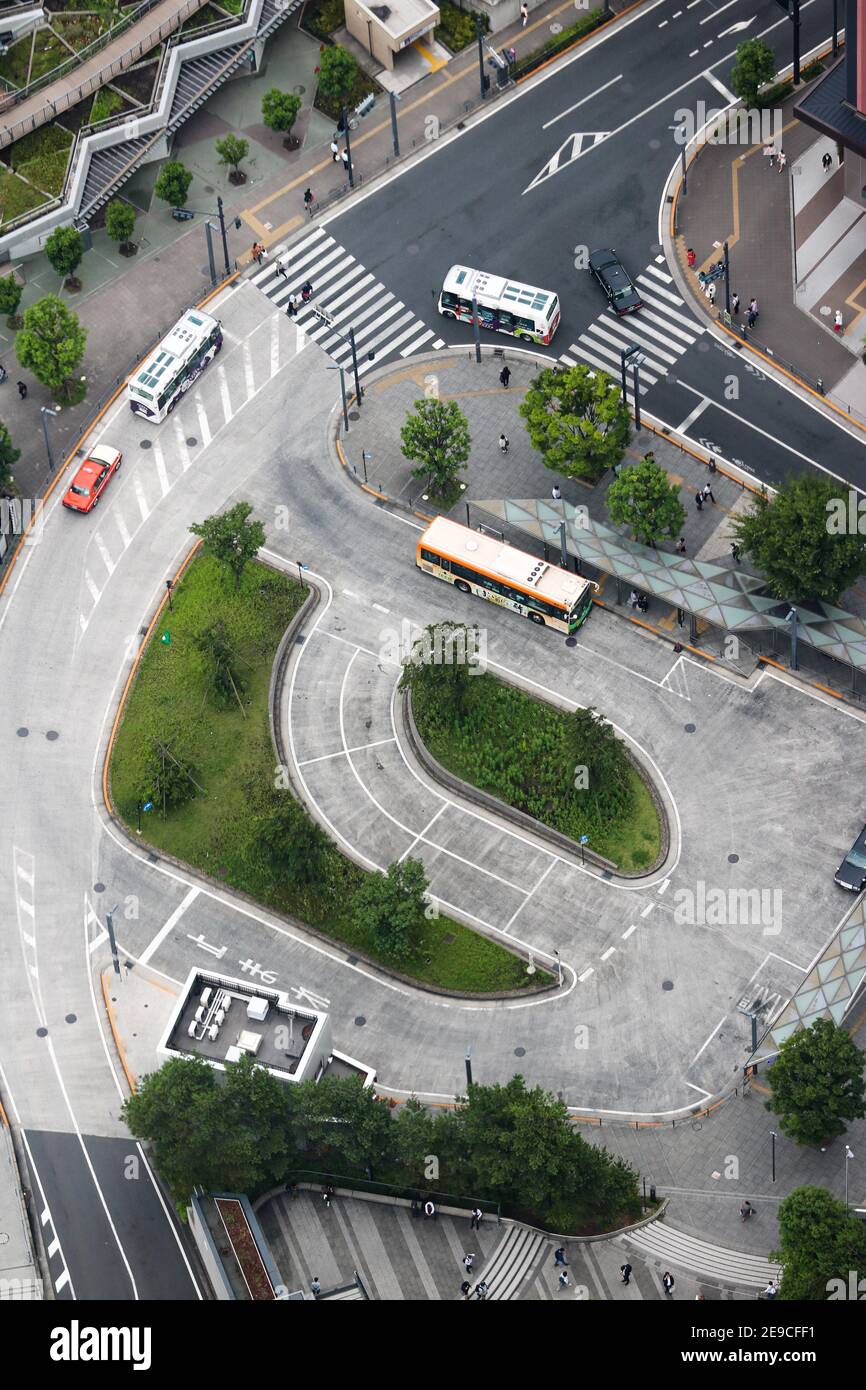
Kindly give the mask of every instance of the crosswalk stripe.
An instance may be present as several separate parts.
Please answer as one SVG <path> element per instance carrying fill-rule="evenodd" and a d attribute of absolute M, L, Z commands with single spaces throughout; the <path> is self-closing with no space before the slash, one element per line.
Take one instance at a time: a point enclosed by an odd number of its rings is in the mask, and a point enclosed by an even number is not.
<path fill-rule="evenodd" d="M 682 306 L 685 303 L 681 297 L 657 284 L 652 280 L 648 279 L 645 273 L 637 276 L 638 283 L 648 287 L 656 294 L 676 305 Z"/>
<path fill-rule="evenodd" d="M 612 330 L 613 325 L 603 327 L 598 323 L 592 326 L 592 333 L 600 335 L 615 346 L 618 353 L 625 346 L 635 345 L 644 346 L 631 334 L 631 342 L 628 336 L 622 337 Z M 664 373 L 668 368 L 660 361 L 656 361 L 648 354 L 654 350 L 651 345 L 646 345 L 646 350 L 643 355 L 645 362 L 649 364 L 650 369 Z M 674 363 L 676 359 L 667 354 L 656 351 L 659 358 L 666 358 L 669 363 Z"/>
<path fill-rule="evenodd" d="M 616 352 L 594 339 L 582 334 L 578 342 L 590 344 L 595 351 L 611 360 L 614 366 L 616 375 L 620 373 L 621 365 L 620 353 Z M 655 384 L 658 378 L 651 372 L 641 370 L 640 376 L 649 384 Z M 610 372 L 610 366 L 604 369 Z"/>
<path fill-rule="evenodd" d="M 672 324 L 666 318 L 644 306 L 641 312 L 641 322 L 649 321 L 664 328 L 669 336 L 673 334 L 673 338 L 668 336 L 667 341 L 675 345 L 682 340 L 682 352 L 696 340 L 696 336 L 691 335 Z"/>
<path fill-rule="evenodd" d="M 627 327 L 620 325 L 620 330 L 634 337 L 636 341 L 646 342 L 646 338 L 642 335 L 647 335 L 649 339 L 653 339 L 670 349 L 676 354 L 671 358 L 672 362 L 685 351 L 685 346 L 678 341 L 674 341 L 657 329 L 648 326 L 642 313 L 639 319 L 632 318 Z M 652 342 L 647 342 L 648 347 L 657 353 L 662 351 Z"/>
<path fill-rule="evenodd" d="M 421 345 L 425 343 L 427 339 L 433 337 L 433 330 L 426 330 L 423 334 L 406 348 L 402 349 L 400 355 L 404 357 L 408 356 L 419 349 Z"/>
<path fill-rule="evenodd" d="M 695 319 L 682 314 L 657 297 L 662 291 L 653 287 L 652 293 L 645 297 L 652 307 L 665 314 L 667 318 L 689 330 L 693 333 L 697 332 L 699 327 Z"/>
<path fill-rule="evenodd" d="M 673 277 L 669 274 L 663 271 L 657 266 L 654 264 L 650 264 L 647 268 L 648 272 L 656 276 L 665 283 L 668 284 L 673 283 Z"/>

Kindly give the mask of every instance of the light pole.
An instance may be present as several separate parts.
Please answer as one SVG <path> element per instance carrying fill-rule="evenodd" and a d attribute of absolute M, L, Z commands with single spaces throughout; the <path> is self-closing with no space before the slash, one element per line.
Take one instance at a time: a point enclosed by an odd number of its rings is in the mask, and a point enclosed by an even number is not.
<path fill-rule="evenodd" d="M 334 325 L 333 317 L 322 310 L 314 308 L 312 311 L 314 316 L 327 326 L 343 342 L 349 345 L 351 350 L 356 399 L 357 406 L 360 410 L 362 394 L 359 379 L 357 356 L 354 329 L 350 326 L 346 336 Z M 368 350 L 368 360 L 372 361 L 375 357 L 375 352 Z"/>
<path fill-rule="evenodd" d="M 348 179 L 350 188 L 354 189 L 354 180 L 352 159 L 349 132 L 349 123 L 348 108 L 344 106 L 341 109 L 341 121 L 346 148 L 347 158 L 347 167 Z"/>
<path fill-rule="evenodd" d="M 400 153 L 397 120 L 397 109 L 396 105 L 397 101 L 401 99 L 397 92 L 389 91 L 389 99 L 393 147 L 395 157 L 399 157 Z"/>
<path fill-rule="evenodd" d="M 797 641 L 798 633 L 797 621 L 798 623 L 798 612 L 796 607 L 792 606 L 786 618 L 791 625 L 791 650 L 790 669 L 796 671 L 799 669 L 798 664 Z"/>
<path fill-rule="evenodd" d="M 175 210 L 177 214 L 177 220 L 188 220 L 197 214 L 209 217 L 216 215 L 218 218 L 223 251 L 225 274 L 227 278 L 231 273 L 231 265 L 229 257 L 226 222 L 222 197 L 218 195 L 216 214 L 211 211 L 184 208 Z M 216 279 L 210 233 L 212 224 L 206 221 L 205 226 L 212 281 Z M 236 230 L 240 230 L 243 224 L 239 216 L 234 217 L 234 226 Z"/>
<path fill-rule="evenodd" d="M 345 370 L 340 364 L 332 364 L 327 367 L 328 370 L 338 370 L 340 374 L 340 380 L 344 426 L 346 433 L 349 433 L 349 422 L 345 384 Z"/>
<path fill-rule="evenodd" d="M 562 968 L 560 952 L 554 948 L 553 955 L 556 959 L 558 976 L 558 985 L 562 986 Z"/>
<path fill-rule="evenodd" d="M 849 1175 L 848 1173 L 850 1161 L 854 1158 L 853 1152 L 846 1143 L 845 1150 L 845 1203 L 847 1212 L 849 1205 Z"/>
<path fill-rule="evenodd" d="M 775 1147 L 777 1135 L 775 1131 L 770 1131 L 771 1143 L 771 1179 L 775 1184 L 776 1178 Z"/>
<path fill-rule="evenodd" d="M 478 48 L 479 73 L 480 87 L 480 96 L 482 101 L 485 99 L 487 87 L 489 81 L 484 72 L 483 32 L 481 16 L 476 18 L 476 32 Z"/>
<path fill-rule="evenodd" d="M 467 1085 L 470 1086 L 473 1084 L 471 1057 L 471 1043 L 467 1043 L 465 1057 L 465 1067 L 466 1071 Z"/>
<path fill-rule="evenodd" d="M 116 903 L 106 914 L 106 926 L 112 953 L 113 963 L 115 972 L 119 977 L 121 973 L 118 957 L 116 941 L 114 933 L 113 916 L 119 906 Z"/>
<path fill-rule="evenodd" d="M 59 409 L 53 410 L 47 407 L 43 406 L 40 408 L 44 438 L 50 473 L 53 475 L 55 471 L 55 465 L 47 425 L 46 416 L 56 417 L 61 413 Z"/>
<path fill-rule="evenodd" d="M 473 320 L 473 328 L 475 347 L 475 357 L 476 363 L 481 363 L 481 350 L 480 329 L 477 300 L 475 292 L 473 288 L 472 300 Z"/>

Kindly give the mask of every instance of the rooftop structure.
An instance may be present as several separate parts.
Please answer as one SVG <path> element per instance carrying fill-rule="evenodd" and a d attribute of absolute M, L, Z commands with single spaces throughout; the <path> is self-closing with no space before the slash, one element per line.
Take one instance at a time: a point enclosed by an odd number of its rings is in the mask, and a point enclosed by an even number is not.
<path fill-rule="evenodd" d="M 351 35 L 362 44 L 372 57 L 389 69 L 394 69 L 396 56 L 428 33 L 432 33 L 440 18 L 439 8 L 430 0 L 390 0 L 386 3 L 367 4 L 362 0 L 347 0 L 345 7 L 346 28 Z"/>

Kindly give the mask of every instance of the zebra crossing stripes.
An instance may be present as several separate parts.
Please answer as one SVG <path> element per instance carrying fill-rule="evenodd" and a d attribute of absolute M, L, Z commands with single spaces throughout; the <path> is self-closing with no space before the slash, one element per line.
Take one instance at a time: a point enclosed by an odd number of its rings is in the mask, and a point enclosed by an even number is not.
<path fill-rule="evenodd" d="M 352 356 L 345 332 L 352 328 L 358 356 L 359 375 L 392 356 L 406 358 L 423 348 L 438 351 L 447 345 L 367 270 L 365 266 L 320 227 L 286 251 L 277 247 L 269 264 L 252 277 L 252 283 L 279 308 L 287 308 L 290 297 L 298 295 L 305 281 L 313 285 L 313 296 L 309 304 L 299 306 L 294 322 L 338 364 L 345 366 Z M 326 323 L 317 317 L 316 309 L 327 314 L 332 323 Z"/>
<path fill-rule="evenodd" d="M 608 306 L 560 356 L 560 361 L 567 366 L 576 365 L 578 361 L 619 378 L 621 370 L 621 355 L 623 348 L 638 346 L 642 354 L 639 375 L 641 396 L 667 376 L 683 354 L 706 329 L 686 312 L 684 301 L 672 288 L 673 278 L 656 264 L 650 264 L 636 279 L 644 305 L 637 313 L 619 318 Z"/>

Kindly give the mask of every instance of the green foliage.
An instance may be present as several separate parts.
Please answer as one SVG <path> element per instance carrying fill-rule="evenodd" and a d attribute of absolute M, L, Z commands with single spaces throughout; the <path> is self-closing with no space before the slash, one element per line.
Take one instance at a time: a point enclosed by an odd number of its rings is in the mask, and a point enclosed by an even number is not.
<path fill-rule="evenodd" d="M 23 287 L 16 279 L 13 272 L 0 277 L 0 314 L 4 314 L 12 318 L 16 316 L 23 292 Z"/>
<path fill-rule="evenodd" d="M 607 469 L 620 462 L 631 435 L 631 423 L 628 409 L 622 402 L 620 388 L 602 371 L 593 375 L 585 364 L 570 368 L 549 368 L 539 372 L 520 407 L 533 447 L 540 451 L 546 466 L 566 476 L 597 481 Z"/>
<path fill-rule="evenodd" d="M 215 146 L 221 164 L 228 166 L 233 170 L 237 171 L 241 163 L 247 156 L 249 152 L 249 141 L 229 132 L 225 137 L 217 140 Z"/>
<path fill-rule="evenodd" d="M 669 539 L 681 533 L 686 519 L 686 512 L 680 500 L 680 485 L 669 482 L 667 474 L 648 454 L 640 463 L 622 469 L 609 488 L 606 500 L 610 516 L 616 525 L 630 525 L 637 541 L 649 546 L 662 539 Z"/>
<path fill-rule="evenodd" d="M 142 805 L 152 802 L 158 814 L 174 811 L 185 805 L 194 798 L 201 784 L 196 770 L 193 766 L 188 746 L 182 735 L 172 730 L 161 731 L 162 736 L 153 738 L 145 762 L 145 769 L 138 788 L 137 799 Z"/>
<path fill-rule="evenodd" d="M 796 1189 L 781 1202 L 778 1215 L 780 1246 L 771 1256 L 785 1266 L 779 1292 L 780 1298 L 789 1301 L 834 1301 L 863 1297 L 857 1288 L 852 1295 L 849 1289 L 849 1271 L 855 1271 L 855 1283 L 866 1267 L 866 1224 L 850 1213 L 842 1202 L 825 1189 L 813 1186 L 803 1186 Z"/>
<path fill-rule="evenodd" d="M 340 45 L 333 45 L 323 52 L 320 59 L 319 86 L 324 96 L 332 101 L 339 101 L 345 98 L 352 88 L 358 76 L 358 64 L 356 59 L 347 49 Z"/>
<path fill-rule="evenodd" d="M 540 47 L 520 57 L 518 65 L 519 71 L 523 74 L 567 49 L 579 39 L 591 32 L 605 22 L 608 17 L 606 8 L 594 10 L 563 30 Z"/>
<path fill-rule="evenodd" d="M 201 523 L 196 523 L 190 526 L 191 533 L 202 538 L 206 550 L 233 574 L 236 588 L 240 588 L 243 572 L 248 562 L 254 558 L 265 541 L 265 531 L 261 522 L 249 520 L 253 507 L 245 502 L 238 502 L 225 512 L 213 515 Z"/>
<path fill-rule="evenodd" d="M 866 560 L 866 538 L 854 528 L 847 534 L 847 491 L 831 478 L 809 473 L 787 482 L 771 501 L 765 494 L 755 495 L 750 512 L 732 521 L 740 548 L 749 554 L 766 579 L 769 590 L 778 598 L 793 602 L 821 599 L 833 603 L 862 574 Z"/>
<path fill-rule="evenodd" d="M 417 461 L 418 465 L 412 472 L 413 477 L 426 478 L 434 495 L 441 494 L 458 479 L 470 456 L 471 442 L 467 420 L 455 400 L 444 401 L 434 398 L 424 398 L 415 402 L 414 413 L 409 413 L 401 431 L 402 453 L 409 461 Z"/>
<path fill-rule="evenodd" d="M 274 88 L 265 93 L 262 103 L 262 116 L 264 124 L 269 128 L 279 132 L 289 132 L 296 120 L 301 108 L 301 100 L 297 95 Z"/>
<path fill-rule="evenodd" d="M 272 879 L 298 887 L 313 884 L 327 873 L 330 844 L 323 831 L 307 814 L 291 792 L 274 790 L 262 803 L 252 819 L 248 850 L 253 868 Z"/>
<path fill-rule="evenodd" d="M 845 1121 L 864 1118 L 864 1055 L 844 1028 L 827 1019 L 817 1019 L 810 1027 L 796 1032 L 784 1042 L 779 1056 L 767 1073 L 773 1098 L 764 1104 L 767 1109 L 778 1115 L 782 1132 L 800 1144 L 817 1145 L 846 1132 Z"/>
<path fill-rule="evenodd" d="M 44 246 L 45 254 L 56 273 L 63 278 L 72 278 L 83 257 L 84 245 L 81 235 L 74 227 L 58 227 L 47 239 Z"/>
<path fill-rule="evenodd" d="M 4 423 L 0 422 L 0 490 L 7 489 L 12 479 L 12 468 L 22 452 L 13 445 L 8 428 Z"/>
<path fill-rule="evenodd" d="M 344 0 L 323 0 L 317 5 L 307 6 L 304 12 L 303 21 L 303 27 L 321 39 L 328 39 L 330 35 L 345 26 L 345 11 Z"/>
<path fill-rule="evenodd" d="M 193 179 L 193 175 L 180 161 L 171 159 L 167 161 L 162 167 L 154 188 L 155 195 L 173 207 L 184 207 L 189 189 Z"/>
<path fill-rule="evenodd" d="M 760 37 L 743 41 L 737 46 L 735 60 L 731 69 L 729 85 L 736 96 L 750 106 L 755 104 L 759 87 L 770 81 L 776 73 L 776 60 L 772 49 Z"/>
<path fill-rule="evenodd" d="M 399 688 L 410 690 L 415 698 L 429 706 L 440 704 L 453 709 L 458 718 L 466 712 L 470 679 L 478 663 L 480 635 L 478 629 L 449 621 L 428 626 L 414 644 L 411 655 L 404 660 Z"/>
<path fill-rule="evenodd" d="M 73 383 L 69 380 L 80 364 L 85 352 L 87 333 L 79 324 L 77 316 L 55 295 L 47 295 L 28 308 L 23 315 L 23 325 L 15 341 L 16 356 L 20 365 L 30 370 L 39 382 L 56 393 L 62 392 L 69 398 Z"/>
<path fill-rule="evenodd" d="M 123 98 L 119 93 L 108 87 L 103 87 L 97 94 L 94 100 L 90 116 L 90 123 L 94 125 L 106 120 L 112 115 L 121 110 L 124 104 Z"/>
<path fill-rule="evenodd" d="M 371 937 L 386 957 L 398 962 L 407 959 L 417 945 L 425 923 L 427 881 L 422 862 L 408 857 L 400 862 L 391 864 L 384 874 L 372 873 L 367 876 L 354 896 L 353 913 L 359 929 Z"/>
<path fill-rule="evenodd" d="M 335 1158 L 352 1169 L 360 1169 L 369 1164 L 378 1166 L 388 1155 L 391 1116 L 388 1106 L 378 1100 L 372 1088 L 364 1088 L 361 1077 L 341 1078 L 325 1076 L 319 1083 L 302 1083 L 299 1107 L 304 1140 L 319 1152 L 327 1154 L 330 1164 Z"/>
<path fill-rule="evenodd" d="M 452 52 L 456 53 L 467 47 L 476 40 L 477 33 L 476 20 L 482 19 L 481 27 L 483 32 L 489 31 L 489 18 L 476 12 L 462 9 L 448 0 L 439 0 L 440 19 L 433 34 L 436 40 L 446 45 Z"/>
<path fill-rule="evenodd" d="M 120 244 L 121 249 L 128 246 L 134 229 L 136 218 L 135 208 L 118 198 L 108 204 L 106 211 L 106 231 L 109 238 Z"/>
<path fill-rule="evenodd" d="M 238 657 L 231 643 L 224 620 L 218 619 L 196 635 L 194 642 L 207 661 L 210 693 L 218 705 L 224 705 L 239 699 L 244 689 L 244 682 L 239 667 Z"/>
<path fill-rule="evenodd" d="M 660 848 L 659 818 L 646 784 L 628 761 L 610 726 L 589 711 L 568 714 L 486 674 L 475 673 L 466 687 L 463 709 L 458 709 L 449 693 L 454 689 L 446 674 L 432 668 L 429 687 L 425 670 L 405 670 L 412 689 L 412 710 L 419 733 L 432 755 L 452 773 L 576 840 L 586 833 L 594 849 L 626 870 L 640 868 L 655 858 Z"/>

